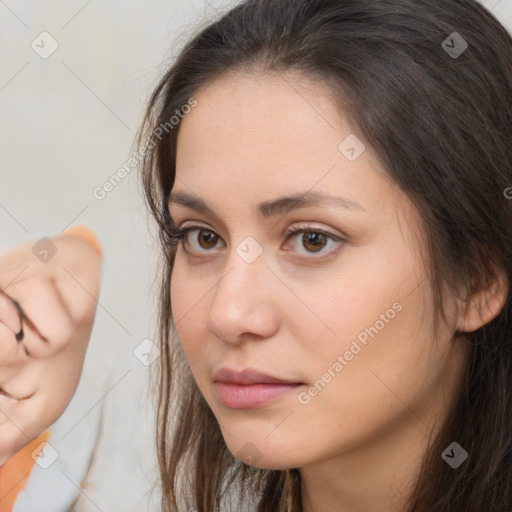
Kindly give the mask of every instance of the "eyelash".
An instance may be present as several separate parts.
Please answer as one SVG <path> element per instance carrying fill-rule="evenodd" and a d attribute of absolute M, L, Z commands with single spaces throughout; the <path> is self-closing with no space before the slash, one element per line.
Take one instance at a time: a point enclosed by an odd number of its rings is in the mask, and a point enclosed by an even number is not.
<path fill-rule="evenodd" d="M 186 236 L 190 231 L 203 230 L 217 234 L 212 230 L 206 226 L 198 225 L 191 225 L 182 229 L 171 227 L 168 229 L 169 233 L 168 237 L 169 245 L 176 246 L 183 241 Z M 332 241 L 344 243 L 344 239 L 322 229 L 309 225 L 305 226 L 297 226 L 290 228 L 286 234 L 286 240 L 288 240 L 298 233 L 317 233 L 322 234 Z M 326 251 L 326 254 L 334 251 Z M 318 254 L 325 254 L 322 251 Z M 207 250 L 200 252 L 209 252 Z M 316 253 L 309 253 L 313 255 Z"/>

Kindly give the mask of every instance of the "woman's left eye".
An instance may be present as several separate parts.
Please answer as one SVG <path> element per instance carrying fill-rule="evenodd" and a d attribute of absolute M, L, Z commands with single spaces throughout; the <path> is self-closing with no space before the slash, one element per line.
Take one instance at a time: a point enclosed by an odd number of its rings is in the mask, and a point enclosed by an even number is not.
<path fill-rule="evenodd" d="M 310 226 L 304 227 L 296 227 L 289 230 L 286 234 L 286 241 L 293 239 L 296 252 L 303 254 L 313 254 L 329 252 L 324 250 L 326 247 L 339 245 L 345 241 L 338 236 L 318 228 Z M 176 245 L 183 241 L 184 249 L 187 253 L 187 248 L 197 253 L 206 252 L 210 249 L 214 249 L 222 238 L 212 230 L 204 226 L 189 226 L 179 229 L 174 229 L 170 240 L 171 244 Z M 306 253 L 299 250 L 299 246 L 305 249 Z M 192 236 L 193 232 L 197 235 Z"/>
<path fill-rule="evenodd" d="M 307 226 L 309 227 L 300 227 L 292 228 L 287 234 L 287 240 L 294 239 L 294 243 L 295 247 L 299 246 L 306 249 L 306 254 L 314 254 L 322 252 L 324 253 L 330 251 L 323 251 L 324 248 L 328 246 L 335 246 L 344 241 L 341 238 L 333 234 L 318 228 Z M 296 248 L 297 252 L 302 252 L 297 249 Z"/>

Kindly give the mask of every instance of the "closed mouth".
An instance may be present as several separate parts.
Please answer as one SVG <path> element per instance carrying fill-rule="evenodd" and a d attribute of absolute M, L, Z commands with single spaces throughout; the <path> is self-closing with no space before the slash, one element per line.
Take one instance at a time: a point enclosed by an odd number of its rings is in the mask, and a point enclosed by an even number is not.
<path fill-rule="evenodd" d="M 240 372 L 227 368 L 223 368 L 217 372 L 214 377 L 214 382 L 218 382 L 228 384 L 244 385 L 247 386 L 257 384 L 293 385 L 303 384 L 299 382 L 287 381 L 250 368 L 248 368 Z"/>

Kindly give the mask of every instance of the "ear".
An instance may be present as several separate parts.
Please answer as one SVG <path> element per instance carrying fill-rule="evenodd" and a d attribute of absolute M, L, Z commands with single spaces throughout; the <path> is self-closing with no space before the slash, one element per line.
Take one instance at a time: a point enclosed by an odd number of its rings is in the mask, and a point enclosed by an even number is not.
<path fill-rule="evenodd" d="M 467 332 L 471 332 L 475 331 L 495 318 L 501 311 L 507 299 L 509 288 L 507 273 L 501 269 L 494 275 L 496 276 L 489 284 L 473 294 L 469 300 L 461 303 L 461 309 L 458 316 L 456 327 L 457 331 Z"/>

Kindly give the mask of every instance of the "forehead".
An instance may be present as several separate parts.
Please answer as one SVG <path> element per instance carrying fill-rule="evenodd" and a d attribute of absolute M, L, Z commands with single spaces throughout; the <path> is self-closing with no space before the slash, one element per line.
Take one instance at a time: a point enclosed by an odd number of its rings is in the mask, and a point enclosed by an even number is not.
<path fill-rule="evenodd" d="M 343 139 L 353 131 L 340 115 L 327 87 L 321 83 L 311 83 L 295 75 L 267 74 L 229 74 L 215 80 L 199 90 L 194 96 L 198 104 L 183 118 L 179 129 L 176 166 L 178 175 L 186 173 L 191 178 L 200 173 L 202 179 L 213 172 L 219 177 L 228 174 L 231 180 L 244 179 L 253 176 L 272 178 L 275 184 L 281 179 L 308 180 L 341 162 L 338 146 Z"/>
<path fill-rule="evenodd" d="M 305 138 L 314 144 L 329 131 L 336 150 L 338 137 L 335 132 L 351 129 L 339 113 L 329 89 L 321 82 L 310 83 L 305 77 L 295 74 L 266 73 L 262 74 L 239 74 L 229 73 L 199 89 L 195 95 L 197 105 L 181 122 L 178 140 L 179 149 L 183 149 L 183 139 L 187 139 L 190 132 L 208 132 L 208 140 L 203 139 L 194 141 L 204 146 L 211 142 L 212 146 L 222 142 L 223 138 L 236 136 L 236 142 L 249 144 L 264 141 L 268 147 L 272 142 L 276 147 L 284 148 L 291 142 Z M 325 147 L 330 143 L 327 139 Z"/>
<path fill-rule="evenodd" d="M 390 212 L 396 213 L 396 206 L 405 199 L 387 177 L 371 147 L 367 144 L 358 159 L 350 160 L 340 151 L 340 144 L 350 137 L 356 136 L 356 130 L 341 113 L 337 103 L 326 85 L 318 81 L 310 81 L 299 75 L 270 74 L 229 74 L 213 81 L 193 94 L 198 104 L 182 120 L 179 130 L 176 165 L 176 188 L 207 199 L 210 205 L 222 204 L 227 198 L 232 205 L 252 207 L 258 203 L 280 196 L 309 191 L 328 193 L 357 201 L 374 217 L 389 218 Z"/>

